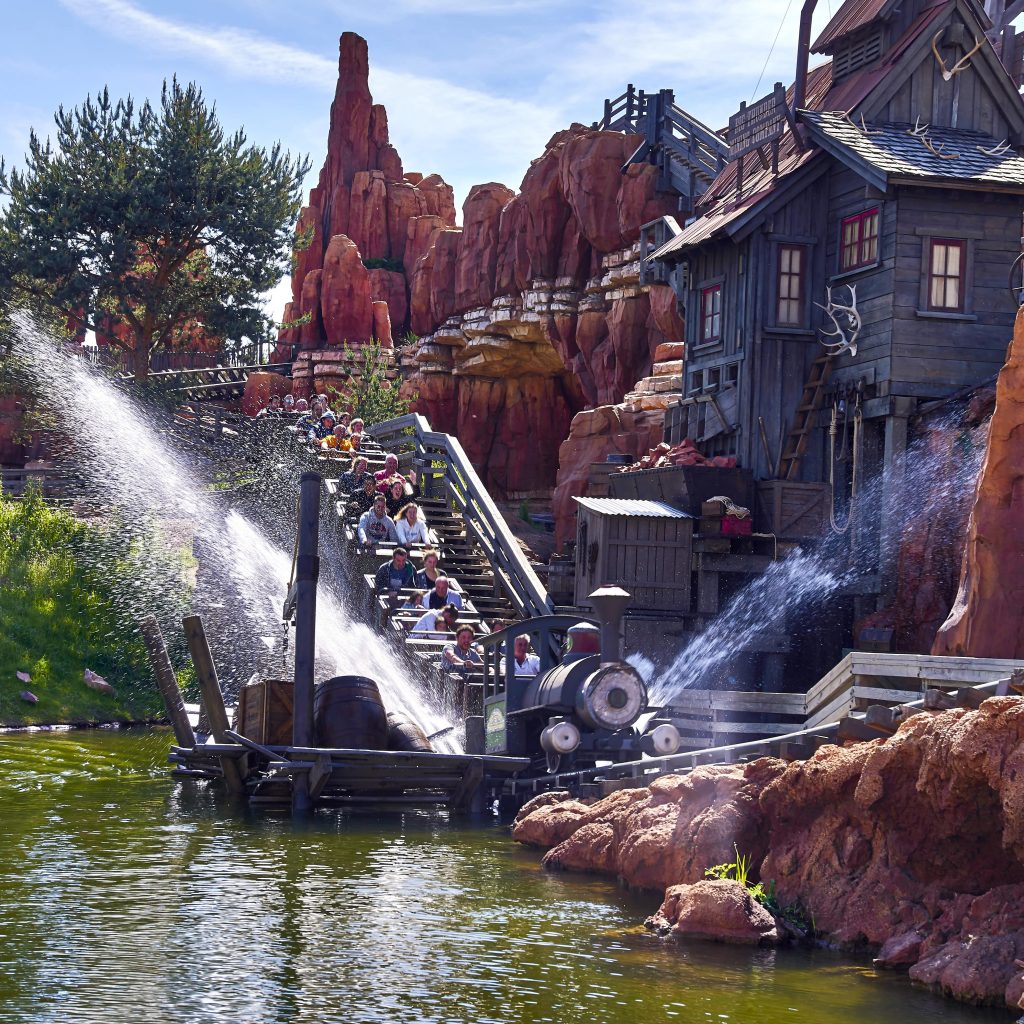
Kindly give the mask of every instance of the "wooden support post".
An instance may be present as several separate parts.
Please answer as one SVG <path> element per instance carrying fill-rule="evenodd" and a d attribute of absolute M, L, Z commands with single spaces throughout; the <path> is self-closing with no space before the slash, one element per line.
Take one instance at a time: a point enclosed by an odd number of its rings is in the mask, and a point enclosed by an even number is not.
<path fill-rule="evenodd" d="M 893 413 L 885 419 L 882 493 L 879 520 L 881 534 L 879 538 L 879 573 L 881 598 L 884 604 L 890 604 L 895 596 L 899 540 L 904 524 L 901 517 L 896 511 L 898 495 L 902 487 L 905 475 L 904 467 L 908 438 L 908 417 L 911 410 L 905 402 L 894 404 Z"/>
<path fill-rule="evenodd" d="M 197 614 L 183 617 L 183 627 L 201 690 L 203 704 L 209 717 L 213 737 L 217 743 L 231 742 L 227 734 L 229 727 L 223 696 L 201 618 Z M 245 787 L 238 764 L 230 757 L 221 757 L 221 764 L 227 789 L 234 794 L 244 794 Z"/>
<path fill-rule="evenodd" d="M 178 745 L 191 748 L 195 746 L 196 740 L 168 654 L 158 622 L 152 614 L 141 619 L 140 627 L 162 698 Z"/>
<path fill-rule="evenodd" d="M 295 579 L 295 608 L 296 626 L 294 672 L 293 747 L 313 747 L 315 742 L 313 706 L 314 688 L 316 593 L 319 570 L 318 544 L 320 494 L 322 478 L 317 472 L 306 472 L 300 478 L 298 537 Z M 294 814 L 306 814 L 311 807 L 308 775 L 298 775 L 292 781 L 292 810 Z"/>
<path fill-rule="evenodd" d="M 719 607 L 719 573 L 706 571 L 702 568 L 698 573 L 697 596 L 697 613 L 702 614 L 717 614 Z"/>

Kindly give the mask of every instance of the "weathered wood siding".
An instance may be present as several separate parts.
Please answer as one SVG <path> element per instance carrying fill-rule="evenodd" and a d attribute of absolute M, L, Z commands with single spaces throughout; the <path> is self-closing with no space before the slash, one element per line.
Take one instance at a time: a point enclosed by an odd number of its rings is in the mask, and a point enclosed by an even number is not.
<path fill-rule="evenodd" d="M 1005 109 L 1005 98 L 994 79 L 997 73 L 985 61 L 981 54 L 976 55 L 967 69 L 945 81 L 930 46 L 934 34 L 941 30 L 945 33 L 938 50 L 949 68 L 973 46 L 976 36 L 957 12 L 948 21 L 938 20 L 917 48 L 923 52 L 908 79 L 880 102 L 869 102 L 870 121 L 929 125 L 983 131 L 1000 140 L 1013 133 L 1013 127 Z M 893 37 L 909 25 L 905 18 L 916 16 L 915 5 L 906 4 L 889 29 Z M 943 46 L 943 39 L 950 39 L 958 30 L 962 36 L 963 46 Z"/>
<path fill-rule="evenodd" d="M 977 384 L 994 375 L 1003 364 L 1016 308 L 1007 284 L 1010 267 L 1020 250 L 1022 197 L 936 189 L 902 188 L 898 190 L 899 239 L 896 256 L 891 384 L 891 394 L 923 397 L 940 396 L 961 387 Z M 968 245 L 963 316 L 931 313 L 927 311 L 927 247 L 931 238 L 960 239 Z"/>
<path fill-rule="evenodd" d="M 617 585 L 626 589 L 632 596 L 631 608 L 686 613 L 691 609 L 691 564 L 693 520 L 684 518 L 666 518 L 625 515 L 605 515 L 584 507 L 579 508 L 576 601 L 578 605 L 588 605 L 588 595 L 599 586 Z"/>

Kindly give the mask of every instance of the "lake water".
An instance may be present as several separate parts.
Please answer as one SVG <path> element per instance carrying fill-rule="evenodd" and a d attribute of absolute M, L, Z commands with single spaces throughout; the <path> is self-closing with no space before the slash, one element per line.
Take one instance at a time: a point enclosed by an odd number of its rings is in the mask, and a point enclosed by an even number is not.
<path fill-rule="evenodd" d="M 537 853 L 511 843 L 505 826 L 449 824 L 443 816 L 406 814 L 375 818 L 322 813 L 304 828 L 277 817 L 230 812 L 203 784 L 173 782 L 167 774 L 168 732 L 156 730 L 0 734 L 0 1022 L 204 1022 L 353 1022 L 559 1022 L 565 1024 L 678 1021 L 753 1024 L 784 1022 L 899 1024 L 1009 1021 L 1013 1014 L 960 1007 L 913 988 L 904 978 L 821 951 L 764 951 L 705 944 L 662 943 L 643 932 L 642 919 L 656 907 L 656 897 L 631 897 L 606 880 L 543 872 Z"/>

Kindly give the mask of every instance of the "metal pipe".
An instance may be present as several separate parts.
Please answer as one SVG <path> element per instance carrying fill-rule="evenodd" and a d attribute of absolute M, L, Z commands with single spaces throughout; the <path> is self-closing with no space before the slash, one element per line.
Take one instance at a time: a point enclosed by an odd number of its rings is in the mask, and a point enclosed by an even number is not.
<path fill-rule="evenodd" d="M 805 0 L 801 10 L 798 39 L 796 72 L 793 91 L 793 113 L 804 106 L 806 99 L 806 82 L 809 62 L 811 23 L 817 0 Z"/>
<path fill-rule="evenodd" d="M 622 588 L 614 586 L 606 586 L 596 590 L 589 595 L 588 599 L 594 608 L 600 624 L 601 638 L 601 664 L 622 661 L 623 647 L 622 617 L 631 600 L 631 595 Z"/>
<path fill-rule="evenodd" d="M 315 744 L 313 707 L 314 684 L 316 594 L 319 571 L 318 545 L 321 475 L 315 472 L 305 472 L 300 479 L 298 526 L 298 542 L 295 577 L 295 619 L 296 623 L 294 673 L 293 722 L 293 747 L 311 747 Z M 299 775 L 293 780 L 292 799 L 292 813 L 305 814 L 311 807 L 307 775 Z"/>

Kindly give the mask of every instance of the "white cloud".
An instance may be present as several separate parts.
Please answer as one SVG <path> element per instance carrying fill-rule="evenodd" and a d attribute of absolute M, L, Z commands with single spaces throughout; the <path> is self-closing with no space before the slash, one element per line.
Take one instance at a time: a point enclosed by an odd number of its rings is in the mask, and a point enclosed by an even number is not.
<path fill-rule="evenodd" d="M 294 81 L 322 88 L 332 88 L 337 74 L 336 64 L 324 56 L 281 44 L 239 28 L 189 25 L 151 14 L 127 0 L 59 0 L 64 7 L 96 28 L 142 45 L 212 61 L 221 69 L 241 77 L 273 81 Z"/>
<path fill-rule="evenodd" d="M 560 110 L 521 100 L 502 97 L 435 78 L 389 69 L 375 62 L 370 74 L 375 101 L 387 105 L 392 138 L 410 169 L 440 173 L 456 187 L 459 202 L 479 175 L 458 176 L 457 169 L 471 165 L 488 167 L 487 180 L 504 178 L 517 186 L 531 158 L 539 154 L 548 138 L 560 125 Z M 140 45 L 202 59 L 237 77 L 301 84 L 329 94 L 337 80 L 337 63 L 325 56 L 273 41 L 241 28 L 187 24 L 156 15 L 127 0 L 59 0 L 70 11 L 97 28 Z M 326 102 L 323 133 L 326 138 Z"/>

